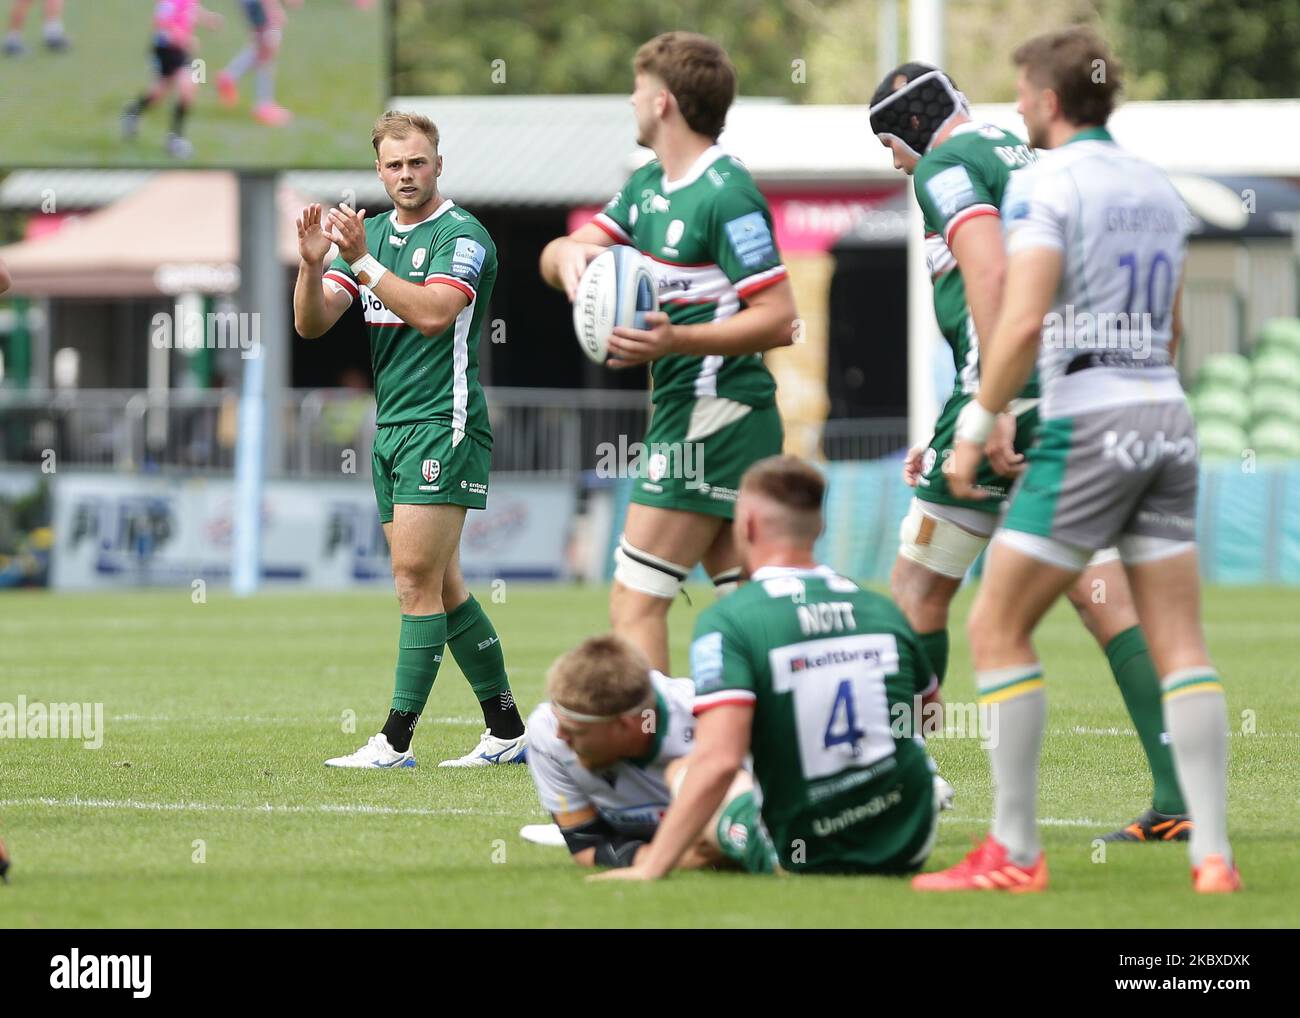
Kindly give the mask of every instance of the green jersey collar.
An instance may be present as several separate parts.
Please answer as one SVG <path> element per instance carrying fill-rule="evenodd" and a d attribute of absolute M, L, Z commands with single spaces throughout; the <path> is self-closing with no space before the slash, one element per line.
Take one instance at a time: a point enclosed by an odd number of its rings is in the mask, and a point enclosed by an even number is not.
<path fill-rule="evenodd" d="M 1114 143 L 1113 137 L 1105 126 L 1097 126 L 1084 129 L 1072 136 L 1065 144 L 1069 144 L 1082 141 L 1100 141 Z"/>
<path fill-rule="evenodd" d="M 657 686 L 653 689 L 655 694 L 654 707 L 656 715 L 650 748 L 644 756 L 636 758 L 629 758 L 627 762 L 635 766 L 643 768 L 655 760 L 660 753 L 670 720 L 670 716 L 666 702 Z"/>

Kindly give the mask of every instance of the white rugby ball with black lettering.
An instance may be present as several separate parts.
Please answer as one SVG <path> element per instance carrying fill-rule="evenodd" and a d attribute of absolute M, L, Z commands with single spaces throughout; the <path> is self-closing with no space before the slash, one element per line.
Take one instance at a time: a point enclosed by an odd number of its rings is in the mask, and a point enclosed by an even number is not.
<path fill-rule="evenodd" d="M 573 322 L 579 344 L 585 354 L 595 363 L 603 363 L 607 360 L 608 339 L 614 327 L 646 328 L 645 314 L 658 309 L 657 284 L 645 260 L 637 250 L 627 245 L 617 245 L 604 250 L 589 263 L 578 284 L 573 305 Z"/>

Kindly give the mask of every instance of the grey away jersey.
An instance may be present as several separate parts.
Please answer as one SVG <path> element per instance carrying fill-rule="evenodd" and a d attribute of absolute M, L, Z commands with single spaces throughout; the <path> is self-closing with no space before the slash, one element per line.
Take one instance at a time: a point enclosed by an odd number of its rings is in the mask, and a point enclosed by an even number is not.
<path fill-rule="evenodd" d="M 589 772 L 556 733 L 556 720 L 549 701 L 539 704 L 527 719 L 529 768 L 543 808 L 552 813 L 566 813 L 592 807 L 621 834 L 649 841 L 672 798 L 663 773 L 671 761 L 688 754 L 693 747 L 695 722 L 693 714 L 694 684 L 690 678 L 670 678 L 652 670 L 660 723 L 649 756 L 641 761 L 623 760 L 597 773 Z"/>
<path fill-rule="evenodd" d="M 1104 128 L 1091 128 L 1041 156 L 1036 163 L 1012 173 L 1003 201 L 1002 214 L 1009 255 L 1032 248 L 1054 248 L 1063 254 L 1063 270 L 1053 308 L 1045 319 L 1038 357 L 1042 418 L 1050 419 L 1114 407 L 1183 399 L 1182 389 L 1169 355 L 1173 309 L 1185 257 L 1190 217 L 1180 196 L 1162 171 L 1118 147 Z"/>

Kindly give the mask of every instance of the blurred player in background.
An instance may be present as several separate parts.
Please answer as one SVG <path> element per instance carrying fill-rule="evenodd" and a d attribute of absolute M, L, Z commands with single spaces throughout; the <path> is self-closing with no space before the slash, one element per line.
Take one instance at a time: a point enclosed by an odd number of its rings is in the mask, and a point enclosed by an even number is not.
<path fill-rule="evenodd" d="M 1204 893 L 1232 892 L 1241 886 L 1226 830 L 1227 720 L 1223 687 L 1208 655 L 1201 624 L 1195 526 L 1198 474 L 1195 427 L 1169 350 L 1181 333 L 1180 298 L 1190 216 L 1165 174 L 1117 147 L 1106 128 L 1120 84 L 1120 70 L 1103 42 L 1091 30 L 1078 27 L 1034 38 L 1017 49 L 1019 107 L 1034 147 L 1052 150 L 1012 178 L 1003 203 L 1009 256 L 1005 297 L 986 354 L 979 393 L 960 411 L 950 484 L 957 495 L 969 495 L 996 416 L 1015 398 L 1036 366 L 1042 388 L 1041 423 L 1002 527 L 995 536 L 968 626 L 981 701 L 997 710 L 999 738 L 989 747 L 995 790 L 994 829 L 961 864 L 914 880 L 919 890 L 1001 889 L 1042 890 L 1049 879 L 1036 825 L 1037 775 L 1047 712 L 1042 668 L 1031 639 L 1038 622 L 1099 549 L 1117 544 L 1158 672 L 1178 776 L 1194 822 L 1189 843 L 1194 887 Z"/>
<path fill-rule="evenodd" d="M 68 48 L 69 42 L 62 20 L 64 0 L 44 0 L 44 13 L 43 38 L 46 48 L 52 51 L 62 51 Z M 33 5 L 34 0 L 13 0 L 10 13 L 8 28 L 3 47 L 6 56 L 20 56 L 26 51 L 22 36 L 23 30 L 29 10 Z"/>
<path fill-rule="evenodd" d="M 221 16 L 204 8 L 198 0 L 157 0 L 154 9 L 153 51 L 157 72 L 157 79 L 150 89 L 128 105 L 121 116 L 121 128 L 124 139 L 131 140 L 138 135 L 140 119 L 144 112 L 172 91 L 176 93 L 170 128 L 165 144 L 169 154 L 176 158 L 189 158 L 193 153 L 192 143 L 184 136 L 185 122 L 197 90 L 197 84 L 191 70 L 191 57 L 197 46 L 195 30 L 198 25 L 219 29 L 223 23 Z"/>
<path fill-rule="evenodd" d="M 939 805 L 933 781 L 933 768 L 915 721 L 917 697 L 924 704 L 937 692 L 938 682 L 914 633 L 896 605 L 815 561 L 812 549 L 823 528 L 824 476 L 817 468 L 794 457 L 777 456 L 756 463 L 742 478 L 734 525 L 738 550 L 750 583 L 700 614 L 691 648 L 691 672 L 695 682 L 696 733 L 684 780 L 648 849 L 630 870 L 615 870 L 601 877 L 652 880 L 670 873 L 723 803 L 747 755 L 752 755 L 754 779 L 763 793 L 729 805 L 730 812 L 760 835 L 779 869 L 799 873 L 908 873 L 922 866 L 935 840 Z"/>
<path fill-rule="evenodd" d="M 466 586 L 459 564 L 459 542 L 468 508 L 486 508 L 492 437 L 486 401 L 478 376 L 478 345 L 497 273 L 496 246 L 480 222 L 437 191 L 442 165 L 437 127 L 423 116 L 390 111 L 377 119 L 372 137 L 378 174 L 396 208 L 371 220 L 345 206 L 330 210 L 324 221 L 319 204 L 307 207 L 297 223 L 301 261 L 294 294 L 295 326 L 304 338 L 320 337 L 359 297 L 369 329 L 377 406 L 371 472 L 382 525 L 389 546 L 401 617 L 394 695 L 384 728 L 355 753 L 326 761 L 330 767 L 414 767 L 410 742 L 448 647 L 478 698 L 487 727 L 474 751 L 442 766 L 478 766 L 525 761 L 526 734 L 509 685 L 500 641 L 493 624 Z M 338 245 L 338 258 L 326 269 L 331 242 Z"/>
<path fill-rule="evenodd" d="M 218 75 L 216 84 L 222 104 L 233 107 L 239 100 L 239 80 L 255 67 L 255 98 L 253 117 L 267 126 L 283 126 L 292 119 L 292 113 L 275 102 L 275 74 L 284 26 L 288 18 L 281 0 L 240 0 L 251 31 L 251 40 Z M 282 0 L 295 8 L 300 8 L 303 0 Z"/>
<path fill-rule="evenodd" d="M 651 668 L 642 653 L 626 640 L 613 634 L 590 638 L 554 662 L 546 677 L 549 701 L 538 705 L 529 718 L 529 769 L 543 807 L 551 814 L 577 865 L 622 868 L 634 865 L 645 853 L 685 771 L 684 764 L 694 744 L 694 686 L 690 679 L 670 678 Z M 752 776 L 739 770 L 721 806 L 695 845 L 688 848 L 677 868 L 738 865 L 770 872 L 770 855 L 763 851 L 762 833 L 735 818 L 752 796 Z"/>
<path fill-rule="evenodd" d="M 651 363 L 653 416 L 644 442 L 651 452 L 644 477 L 636 478 L 618 551 L 610 602 L 613 629 L 640 647 L 656 670 L 669 672 L 667 613 L 690 571 L 701 562 L 721 595 L 741 579 L 730 527 L 740 476 L 751 463 L 781 450 L 783 431 L 775 400 L 775 381 L 763 362 L 762 351 L 791 344 L 796 313 L 792 290 L 776 244 L 768 205 L 746 169 L 715 143 L 736 93 L 736 73 L 724 50 L 710 38 L 674 31 L 649 41 L 636 53 L 633 104 L 640 144 L 653 149 L 657 157 L 635 173 L 593 221 L 548 245 L 540 258 L 543 278 L 572 298 L 587 263 L 605 247 L 626 243 L 641 251 L 657 278 L 662 311 L 647 316 L 648 330 L 616 329 L 608 342 L 612 367 Z"/>
<path fill-rule="evenodd" d="M 942 410 L 929 443 L 909 451 L 903 477 L 917 491 L 901 529 L 899 553 L 890 579 L 893 596 L 915 629 L 942 683 L 949 659 L 948 609 L 969 568 L 987 545 L 1004 509 L 1011 478 L 1023 471 L 1023 458 L 1015 448 L 1027 448 L 1038 423 L 1039 385 L 1033 375 L 1000 419 L 988 453 L 976 476 L 981 498 L 958 498 L 947 485 L 957 417 L 980 387 L 981 337 L 990 337 L 1002 302 L 1006 262 L 999 209 L 1012 172 L 1035 161 L 1033 150 L 1003 129 L 971 120 L 968 103 L 942 69 L 913 61 L 890 71 L 873 96 L 869 115 L 873 132 L 893 154 L 896 167 L 911 176 L 923 215 L 936 318 L 957 366 L 954 388 Z M 1116 549 L 1098 552 L 1068 592 L 1069 599 L 1104 652 L 1145 751 L 1153 777 L 1153 806 L 1130 824 L 1103 837 L 1110 841 L 1186 840 L 1191 828 L 1165 733 L 1158 680 Z"/>

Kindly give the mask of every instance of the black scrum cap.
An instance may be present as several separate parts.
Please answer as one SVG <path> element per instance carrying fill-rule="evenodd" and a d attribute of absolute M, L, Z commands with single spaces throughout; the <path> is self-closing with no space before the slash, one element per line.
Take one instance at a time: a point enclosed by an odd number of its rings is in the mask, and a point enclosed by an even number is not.
<path fill-rule="evenodd" d="M 918 159 L 928 151 L 935 137 L 955 115 L 969 113 L 969 103 L 942 69 L 924 63 L 910 62 L 899 66 L 888 74 L 873 95 L 869 109 L 869 117 L 872 130 L 876 135 L 899 139 Z M 900 76 L 906 80 L 902 87 L 895 89 L 893 84 Z"/>

